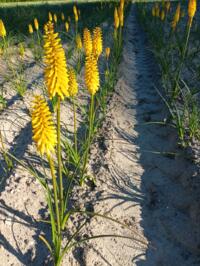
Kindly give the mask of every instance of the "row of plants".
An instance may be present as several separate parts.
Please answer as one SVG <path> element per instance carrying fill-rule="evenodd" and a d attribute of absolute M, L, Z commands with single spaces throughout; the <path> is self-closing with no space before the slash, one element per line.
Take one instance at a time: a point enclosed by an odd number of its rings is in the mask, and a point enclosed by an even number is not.
<path fill-rule="evenodd" d="M 35 177 L 44 189 L 48 206 L 49 218 L 45 223 L 51 227 L 51 239 L 48 241 L 45 235 L 41 233 L 40 238 L 44 243 L 49 251 L 53 262 L 56 266 L 61 265 L 64 256 L 73 248 L 89 240 L 104 237 L 115 237 L 131 239 L 147 245 L 137 232 L 125 224 L 103 214 L 78 209 L 70 205 L 70 200 L 73 195 L 73 189 L 75 185 L 80 186 L 88 185 L 95 182 L 95 177 L 88 172 L 88 163 L 92 144 L 105 117 L 106 109 L 108 98 L 112 95 L 117 78 L 117 72 L 121 56 L 123 44 L 123 38 L 124 16 L 128 10 L 129 4 L 121 0 L 119 6 L 115 4 L 114 13 L 114 30 L 111 37 L 112 46 L 104 49 L 103 40 L 104 40 L 102 30 L 100 26 L 95 26 L 92 30 L 88 28 L 83 28 L 83 37 L 78 24 L 81 13 L 76 5 L 73 8 L 74 20 L 73 30 L 71 32 L 71 38 L 76 52 L 80 53 L 75 67 L 67 65 L 68 55 L 68 51 L 64 50 L 57 23 L 57 16 L 50 13 L 48 15 L 48 21 L 44 26 L 44 33 L 39 32 L 39 23 L 37 19 L 34 20 L 34 27 L 29 25 L 29 31 L 31 35 L 35 32 L 36 37 L 34 47 L 43 47 L 41 53 L 45 67 L 44 70 L 44 77 L 45 89 L 41 95 L 34 95 L 30 110 L 32 125 L 33 140 L 41 160 L 41 166 L 39 172 L 34 167 L 30 167 L 28 162 L 20 160 L 6 150 L 1 139 L 1 148 L 5 161 L 10 160 L 21 165 Z M 123 227 L 131 231 L 131 234 L 125 235 L 94 235 L 86 236 L 83 234 L 85 226 L 88 222 L 88 218 L 94 217 L 101 217 L 115 223 L 119 227 Z M 62 107 L 65 102 L 69 105 L 73 106 L 73 132 L 64 129 L 61 125 L 61 119 Z M 82 215 L 84 219 L 69 237 L 64 236 L 68 226 L 69 220 L 78 214 Z M 82 64 L 84 68 L 84 72 L 85 88 L 80 88 L 77 80 L 77 76 L 80 72 Z M 83 110 L 81 125 L 84 129 L 82 134 L 78 134 L 77 112 L 77 108 Z M 78 95 L 80 89 L 85 93 L 87 93 L 88 103 L 82 107 Z M 5 43 L 6 30 L 2 20 L 0 30 L 0 35 Z M 60 15 L 66 30 L 69 31 L 70 21 L 65 21 L 64 12 Z M 44 165 L 48 164 L 51 175 L 47 176 L 47 171 L 42 171 Z M 104 61 L 102 70 L 103 74 L 99 71 L 100 60 Z M 104 11 L 108 7 L 109 3 L 103 5 Z M 7 47 L 4 45 L 2 50 L 6 51 Z"/>
<path fill-rule="evenodd" d="M 19 0 L 21 1 L 15 0 L 0 0 L 0 3 L 5 3 L 20 2 L 48 2 L 44 0 L 40 1 L 42 0 L 28 0 L 30 1 L 24 0 Z M 49 2 L 53 0 L 48 0 Z M 60 0 L 56 0 L 58 1 Z"/>
<path fill-rule="evenodd" d="M 8 35 L 15 36 L 17 33 L 19 36 L 24 35 L 28 35 L 27 25 L 33 21 L 36 17 L 38 20 L 40 25 L 44 25 L 48 16 L 49 11 L 51 11 L 52 15 L 56 14 L 57 18 L 57 23 L 59 26 L 62 22 L 61 14 L 64 12 L 65 20 L 70 20 L 71 24 L 74 22 L 73 3 L 66 2 L 58 4 L 56 3 L 36 5 L 33 4 L 29 6 L 24 5 L 22 6 L 0 7 L 0 17 L 4 22 L 8 31 Z M 84 2 L 79 4 L 78 8 L 81 13 L 81 18 L 79 21 L 79 26 L 82 30 L 84 26 L 90 27 L 100 24 L 104 20 L 111 17 L 113 13 L 113 8 L 116 2 L 117 1 L 101 2 L 100 1 L 96 3 L 92 2 L 90 3 Z M 95 16 L 95 20 L 93 19 Z"/>
<path fill-rule="evenodd" d="M 199 42 L 198 38 L 199 30 L 197 18 L 195 16 L 197 8 L 197 0 L 189 0 L 187 5 L 186 1 L 177 2 L 163 1 L 161 3 L 157 2 L 150 4 L 141 3 L 137 5 L 138 11 L 139 19 L 144 29 L 147 33 L 151 45 L 151 49 L 160 67 L 162 86 L 164 89 L 164 95 L 160 90 L 156 89 L 168 107 L 170 114 L 170 118 L 166 122 L 177 129 L 179 140 L 179 144 L 184 147 L 191 145 L 194 141 L 199 140 L 200 134 L 200 127 L 199 106 L 198 99 L 199 91 L 198 87 L 199 83 L 199 66 L 197 61 L 199 48 Z"/>
<path fill-rule="evenodd" d="M 28 24 L 25 27 L 27 36 L 21 33 L 24 31 L 22 27 L 22 32 L 16 34 L 16 28 L 14 31 L 10 31 L 6 23 L 0 20 L 1 39 L 0 40 L 0 55 L 7 67 L 7 71 L 3 76 L 4 83 L 7 82 L 12 82 L 11 87 L 16 90 L 18 95 L 23 98 L 27 90 L 27 84 L 25 75 L 25 71 L 29 65 L 31 58 L 29 60 L 26 55 L 28 51 L 32 52 L 35 61 L 39 64 L 42 59 L 43 54 L 42 43 L 42 36 L 44 32 L 42 22 L 46 17 L 53 19 L 54 22 L 64 44 L 67 42 L 68 50 L 68 59 L 70 59 L 73 53 L 75 47 L 79 45 L 78 51 L 79 49 L 80 58 L 81 60 L 81 42 L 78 43 L 79 35 L 75 41 L 73 34 L 76 26 L 80 32 L 83 30 L 84 26 L 94 27 L 105 21 L 105 16 L 108 16 L 108 22 L 110 22 L 114 6 L 113 2 L 108 4 L 105 12 L 104 6 L 95 6 L 81 7 L 78 9 L 79 17 L 74 17 L 73 8 L 71 5 L 66 9 L 66 4 L 64 10 L 58 14 L 53 12 L 55 11 L 54 7 L 52 12 L 43 11 L 39 12 L 43 18 L 40 20 L 32 15 L 25 7 L 20 7 L 19 13 L 16 17 L 16 11 L 10 11 L 9 13 L 10 21 L 12 21 L 12 12 L 16 19 L 17 20 L 21 20 L 17 23 L 17 27 L 25 24 L 22 18 L 22 14 L 29 12 Z M 6 93 L 2 84 L 0 92 L 0 110 L 6 108 L 7 102 L 4 96 Z M 88 7 L 94 13 L 90 13 L 84 20 L 80 19 L 85 13 Z M 93 18 L 94 14 L 97 18 L 94 22 Z M 33 12 L 38 14 L 38 8 Z M 3 17 L 8 17 L 6 11 Z M 4 27 L 4 23 L 6 24 L 6 28 Z M 65 13 L 65 9 L 68 11 Z M 59 8 L 60 11 L 63 10 Z M 56 11 L 58 11 L 57 7 Z"/>
<path fill-rule="evenodd" d="M 26 25 L 26 28 L 29 38 L 25 37 L 22 38 L 17 35 L 12 36 L 4 25 L 3 20 L 0 20 L 0 53 L 3 65 L 6 66 L 6 70 L 1 74 L 2 80 L 0 92 L 0 110 L 2 111 L 6 109 L 9 99 L 6 95 L 8 94 L 7 87 L 17 93 L 18 97 L 22 99 L 25 97 L 28 89 L 27 74 L 30 63 L 33 59 L 35 64 L 41 64 L 43 60 L 43 35 L 44 31 L 43 27 L 37 18 L 34 18 L 30 24 Z M 80 20 L 81 12 L 79 8 L 78 10 L 79 16 L 75 15 L 73 11 L 73 16 L 66 16 L 62 11 L 58 17 L 55 13 L 48 12 L 47 19 L 54 20 L 55 26 L 61 37 L 63 43 L 67 43 L 67 49 L 68 59 L 69 61 L 73 54 L 78 54 L 78 58 L 75 70 L 79 73 L 82 66 L 83 50 L 82 38 L 80 34 L 74 35 L 75 28 L 80 31 L 82 31 L 83 25 L 88 25 L 92 18 L 91 13 L 84 21 L 80 23 L 81 19 Z M 7 166 L 1 165 L 1 169 L 3 170 L 4 176 L 1 177 L 1 182 L 3 182 L 13 168 L 13 163 L 4 155 Z M 100 11 L 98 7 L 97 9 L 99 13 L 97 21 L 101 23 L 105 20 L 104 15 L 101 19 L 101 14 L 104 13 L 103 8 Z M 109 14 L 114 8 L 114 6 L 109 4 L 106 9 L 105 13 Z M 31 53 L 32 55 L 30 59 L 27 55 Z M 111 15 L 107 20 L 111 22 Z M 96 10 L 94 6 L 92 10 Z M 94 25 L 93 21 L 92 25 Z"/>

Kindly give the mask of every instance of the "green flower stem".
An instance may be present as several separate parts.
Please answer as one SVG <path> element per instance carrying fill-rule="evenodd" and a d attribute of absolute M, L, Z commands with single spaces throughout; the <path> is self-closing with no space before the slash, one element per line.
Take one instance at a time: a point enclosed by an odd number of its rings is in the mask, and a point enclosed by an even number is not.
<path fill-rule="evenodd" d="M 80 73 L 81 67 L 81 53 L 79 49 L 78 51 L 78 56 L 77 69 L 77 73 Z"/>
<path fill-rule="evenodd" d="M 58 236 L 62 237 L 61 236 L 60 217 L 59 205 L 58 202 L 57 187 L 57 183 L 56 179 L 55 170 L 52 158 L 49 155 L 48 159 L 50 167 L 52 179 L 53 186 L 54 200 L 56 214 L 57 228 L 57 232 Z"/>
<path fill-rule="evenodd" d="M 60 97 L 58 97 L 57 108 L 57 153 L 58 167 L 59 185 L 59 191 L 60 209 L 60 220 L 62 221 L 64 213 L 63 189 L 63 185 L 62 168 L 61 151 L 61 133 L 60 116 Z"/>
<path fill-rule="evenodd" d="M 6 39 L 7 38 L 3 37 L 3 49 L 6 54 L 7 51 L 7 44 Z"/>
<path fill-rule="evenodd" d="M 87 142 L 86 151 L 85 151 L 83 167 L 82 171 L 81 180 L 81 184 L 83 184 L 84 180 L 84 176 L 86 168 L 87 162 L 88 162 L 89 150 L 91 142 L 92 135 L 93 131 L 94 117 L 94 95 L 91 95 L 90 109 L 89 114 L 89 128 Z"/>
<path fill-rule="evenodd" d="M 77 37 L 78 33 L 78 21 L 75 21 L 75 39 Z"/>
<path fill-rule="evenodd" d="M 38 45 L 41 46 L 40 36 L 39 35 L 39 31 L 37 29 L 37 33 Z"/>
<path fill-rule="evenodd" d="M 121 51 L 122 43 L 122 28 L 120 25 L 119 34 L 119 48 Z"/>
<path fill-rule="evenodd" d="M 76 154 L 77 154 L 78 149 L 77 144 L 77 128 L 76 113 L 76 106 L 75 101 L 73 96 L 72 98 L 73 105 L 73 109 L 74 123 L 74 146 Z"/>

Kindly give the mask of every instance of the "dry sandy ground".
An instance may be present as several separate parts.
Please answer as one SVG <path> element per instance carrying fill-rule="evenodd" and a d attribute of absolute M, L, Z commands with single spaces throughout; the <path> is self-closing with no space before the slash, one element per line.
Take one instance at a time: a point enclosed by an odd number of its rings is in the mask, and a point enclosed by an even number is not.
<path fill-rule="evenodd" d="M 63 265 L 100 266 L 108 265 L 115 266 L 121 265 L 126 266 L 132 265 L 143 266 L 191 266 L 200 264 L 200 236 L 199 171 L 197 166 L 186 158 L 185 153 L 178 148 L 175 130 L 168 127 L 153 123 L 155 121 L 163 121 L 167 114 L 164 104 L 153 86 L 159 86 L 159 75 L 153 59 L 147 49 L 147 43 L 136 21 L 136 9 L 132 6 L 125 29 L 125 42 L 122 60 L 119 70 L 119 77 L 114 95 L 110 101 L 106 119 L 97 139 L 91 151 L 90 170 L 96 177 L 97 183 L 95 188 L 75 188 L 74 200 L 79 202 L 80 206 L 84 205 L 89 210 L 104 213 L 128 225 L 135 230 L 134 236 L 139 240 L 146 241 L 147 245 L 134 241 L 115 238 L 98 239 L 78 248 L 65 258 Z M 46 208 L 43 191 L 38 183 L 18 165 L 16 170 L 6 182 L 5 190 L 0 194 L 0 240 L 1 244 L 0 253 L 0 266 L 44 265 L 47 260 L 47 250 L 38 239 L 40 232 L 50 233 L 47 226 L 37 221 L 40 217 L 46 217 Z M 104 219 L 95 218 L 87 225 L 86 234 L 114 234 L 134 235 Z M 30 127 L 28 123 L 21 135 L 21 144 L 24 149 L 23 154 L 29 156 L 35 149 L 31 146 Z M 35 155 L 34 160 L 39 160 Z"/>

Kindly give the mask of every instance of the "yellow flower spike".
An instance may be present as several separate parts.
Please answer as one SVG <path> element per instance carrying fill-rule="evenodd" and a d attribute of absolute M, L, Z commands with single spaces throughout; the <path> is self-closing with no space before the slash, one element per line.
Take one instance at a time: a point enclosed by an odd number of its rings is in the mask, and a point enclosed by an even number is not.
<path fill-rule="evenodd" d="M 78 22 L 79 18 L 79 14 L 76 6 L 74 4 L 73 9 L 74 17 L 76 22 Z"/>
<path fill-rule="evenodd" d="M 119 21 L 120 27 L 123 27 L 124 25 L 124 12 L 123 8 L 120 7 L 122 6 L 120 6 L 118 14 L 119 14 Z"/>
<path fill-rule="evenodd" d="M 74 4 L 73 9 L 74 17 L 77 13 L 78 15 L 76 4 L 75 6 Z"/>
<path fill-rule="evenodd" d="M 57 15 L 55 13 L 53 17 L 55 23 L 57 23 Z"/>
<path fill-rule="evenodd" d="M 32 120 L 32 125 L 33 139 L 36 144 L 37 150 L 42 154 L 40 155 L 44 155 L 51 156 L 49 155 L 55 152 L 55 146 L 57 142 L 56 128 L 55 127 L 53 122 L 52 115 L 50 111 L 46 101 L 40 96 L 35 96 L 34 100 L 33 101 L 33 105 L 31 114 Z"/>
<path fill-rule="evenodd" d="M 37 31 L 39 30 L 39 24 L 37 18 L 35 18 L 34 21 L 34 26 Z"/>
<path fill-rule="evenodd" d="M 193 18 L 195 15 L 197 7 L 197 1 L 195 0 L 189 0 L 188 7 L 189 24 L 189 26 L 191 26 L 193 19 Z"/>
<path fill-rule="evenodd" d="M 110 51 L 111 51 L 110 47 L 106 47 L 105 52 L 107 61 L 109 59 L 110 55 Z"/>
<path fill-rule="evenodd" d="M 123 10 L 124 10 L 124 0 L 120 0 L 120 9 Z"/>
<path fill-rule="evenodd" d="M 78 22 L 79 18 L 78 14 L 76 14 L 75 17 L 75 22 Z"/>
<path fill-rule="evenodd" d="M 28 27 L 29 33 L 32 34 L 33 34 L 33 29 L 32 24 L 29 24 Z"/>
<path fill-rule="evenodd" d="M 163 22 L 165 18 L 165 12 L 166 11 L 162 10 L 160 16 L 160 18 Z"/>
<path fill-rule="evenodd" d="M 0 18 L 0 37 L 4 38 L 4 36 L 5 38 L 7 33 L 6 32 L 5 26 L 2 20 Z"/>
<path fill-rule="evenodd" d="M 69 23 L 67 22 L 65 22 L 65 27 L 67 33 L 69 30 Z"/>
<path fill-rule="evenodd" d="M 157 5 L 155 11 L 156 18 L 157 16 L 159 19 L 160 15 L 160 10 L 159 5 Z"/>
<path fill-rule="evenodd" d="M 91 54 L 93 49 L 92 44 L 92 39 L 90 31 L 89 32 L 88 28 L 85 28 L 83 32 L 83 44 L 86 56 L 92 55 Z"/>
<path fill-rule="evenodd" d="M 180 19 L 180 15 L 181 9 L 180 3 L 179 3 L 176 9 L 176 12 L 175 12 L 173 20 L 171 24 L 172 29 L 175 30 L 178 23 Z"/>
<path fill-rule="evenodd" d="M 68 72 L 69 76 L 69 93 L 71 97 L 75 97 L 73 96 L 77 95 L 78 91 L 78 85 L 76 77 L 76 74 L 73 68 L 70 68 Z"/>
<path fill-rule="evenodd" d="M 46 23 L 44 26 L 44 32 L 48 31 L 48 28 Z"/>
<path fill-rule="evenodd" d="M 97 59 L 98 59 L 102 52 L 103 48 L 102 32 L 101 28 L 100 27 L 96 27 L 93 31 L 93 54 L 96 58 Z"/>
<path fill-rule="evenodd" d="M 156 13 L 155 6 L 153 6 L 152 9 L 152 16 L 155 17 Z"/>
<path fill-rule="evenodd" d="M 165 5 L 166 10 L 167 14 L 170 10 L 170 5 L 171 7 L 170 1 L 167 1 Z"/>
<path fill-rule="evenodd" d="M 66 62 L 65 52 L 61 44 L 61 41 L 57 33 L 54 32 L 54 27 L 52 22 L 47 22 L 46 27 L 44 38 L 44 62 L 46 66 L 45 67 L 45 83 L 48 90 L 48 92 L 50 99 L 57 95 L 63 100 L 65 96 L 67 97 L 69 96 L 68 83 L 67 63 Z"/>
<path fill-rule="evenodd" d="M 114 23 L 115 29 L 118 29 L 119 25 L 119 17 L 117 8 L 115 8 L 114 13 Z"/>
<path fill-rule="evenodd" d="M 51 12 L 48 13 L 49 21 L 52 21 L 53 20 L 53 16 L 52 16 Z"/>
<path fill-rule="evenodd" d="M 99 72 L 96 58 L 92 55 L 86 57 L 85 68 L 85 83 L 88 90 L 91 95 L 95 95 L 99 88 L 100 84 L 99 76 Z"/>
<path fill-rule="evenodd" d="M 61 14 L 61 20 L 64 21 L 65 20 L 65 16 L 63 12 Z"/>
<path fill-rule="evenodd" d="M 79 50 L 83 49 L 82 48 L 82 42 L 80 34 L 77 34 L 76 39 L 76 48 Z"/>

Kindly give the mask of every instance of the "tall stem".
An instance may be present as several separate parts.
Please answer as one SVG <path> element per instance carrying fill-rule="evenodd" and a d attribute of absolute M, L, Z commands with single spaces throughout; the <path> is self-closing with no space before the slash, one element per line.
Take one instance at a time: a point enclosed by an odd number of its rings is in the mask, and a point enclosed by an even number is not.
<path fill-rule="evenodd" d="M 79 22 L 75 21 L 75 38 L 77 38 L 78 32 L 78 23 Z"/>
<path fill-rule="evenodd" d="M 91 140 L 93 130 L 94 116 L 94 95 L 91 95 L 90 109 L 89 114 L 89 129 L 88 133 L 87 144 L 84 158 L 83 171 L 82 169 L 81 184 L 82 184 L 84 180 L 84 176 L 87 163 L 88 159 L 89 151 Z"/>
<path fill-rule="evenodd" d="M 73 104 L 73 108 L 74 122 L 74 145 L 76 153 L 77 155 L 77 129 L 76 114 L 76 107 L 74 97 L 72 97 Z"/>
<path fill-rule="evenodd" d="M 60 216 L 58 200 L 57 189 L 57 183 L 56 179 L 55 170 L 52 158 L 49 155 L 48 159 L 50 167 L 52 179 L 53 186 L 54 200 L 56 214 L 57 228 L 57 232 L 58 236 L 61 235 Z"/>
<path fill-rule="evenodd" d="M 38 29 L 37 32 L 38 45 L 41 46 L 40 38 Z"/>
<path fill-rule="evenodd" d="M 122 28 L 120 25 L 119 34 L 119 50 L 121 50 L 122 44 Z M 120 54 L 120 51 L 119 52 Z"/>
<path fill-rule="evenodd" d="M 5 37 L 3 37 L 3 49 L 6 54 L 7 51 L 7 46 Z"/>
<path fill-rule="evenodd" d="M 62 169 L 61 152 L 61 134 L 60 117 L 60 97 L 58 97 L 57 108 L 57 153 L 58 167 L 59 185 L 59 191 L 60 209 L 60 220 L 62 221 L 64 213 L 63 196 L 63 186 Z"/>

